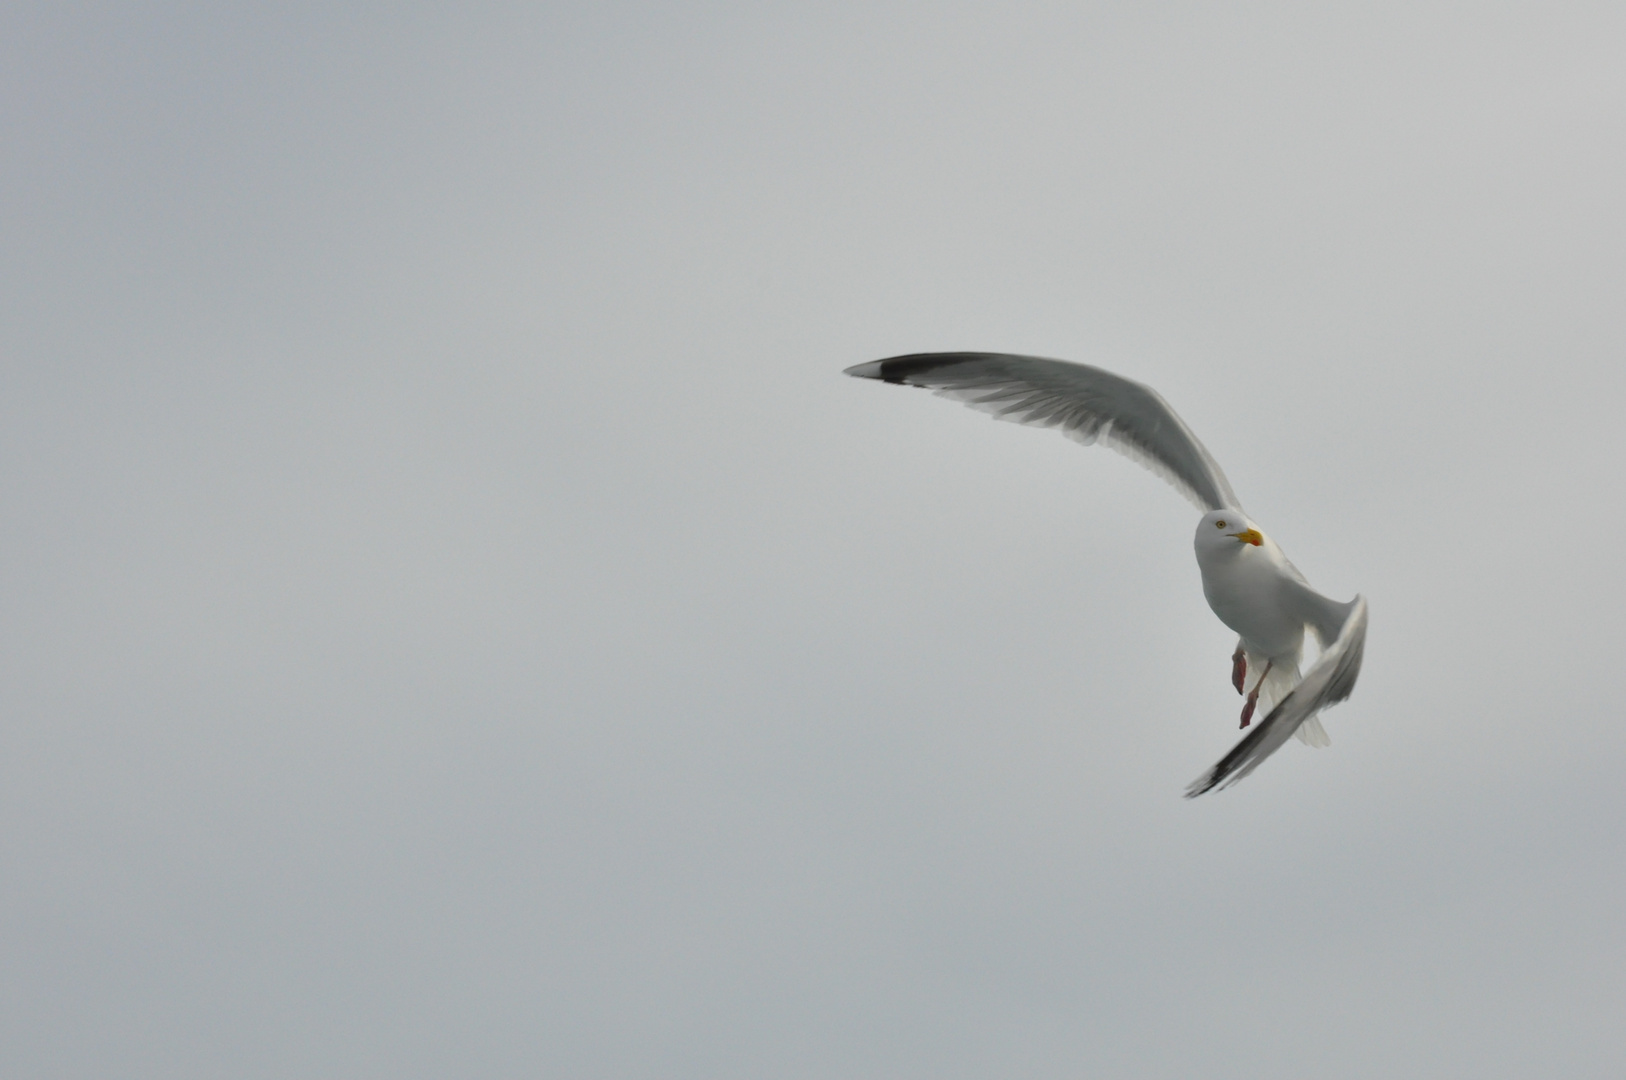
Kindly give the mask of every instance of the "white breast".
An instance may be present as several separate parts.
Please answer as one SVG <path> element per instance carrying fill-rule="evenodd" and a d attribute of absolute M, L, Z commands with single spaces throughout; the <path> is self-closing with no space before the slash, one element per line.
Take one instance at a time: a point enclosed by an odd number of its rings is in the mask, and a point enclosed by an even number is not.
<path fill-rule="evenodd" d="M 1246 648 L 1256 655 L 1297 662 L 1302 646 L 1305 623 L 1293 614 L 1283 589 L 1291 574 L 1275 546 L 1267 539 L 1262 547 L 1237 542 L 1236 549 L 1197 553 L 1206 598 L 1215 614 L 1241 637 Z"/>

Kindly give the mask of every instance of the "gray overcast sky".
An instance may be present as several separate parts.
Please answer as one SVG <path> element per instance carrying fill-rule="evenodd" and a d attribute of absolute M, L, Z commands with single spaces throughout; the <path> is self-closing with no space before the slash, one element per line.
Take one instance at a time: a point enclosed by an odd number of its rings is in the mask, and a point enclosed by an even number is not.
<path fill-rule="evenodd" d="M 349 1078 L 1598 1077 L 1626 1076 L 1626 738 L 1618 704 L 1626 452 L 1626 11 L 1617 3 L 1407 3 L 1321 4 L 84 5 L 13 2 L 0 15 L 0 632 L 0 1075 L 33 1078 Z M 1160 389 L 1220 459 L 1247 506 L 1323 592 L 1372 602 L 1367 666 L 1354 700 L 1327 715 L 1330 750 L 1290 745 L 1238 788 L 1188 803 L 1180 791 L 1236 739 L 1229 634 L 1202 602 L 1186 502 L 1128 461 L 903 390 L 842 378 L 845 365 L 902 352 L 969 347 L 1097 362 Z"/>

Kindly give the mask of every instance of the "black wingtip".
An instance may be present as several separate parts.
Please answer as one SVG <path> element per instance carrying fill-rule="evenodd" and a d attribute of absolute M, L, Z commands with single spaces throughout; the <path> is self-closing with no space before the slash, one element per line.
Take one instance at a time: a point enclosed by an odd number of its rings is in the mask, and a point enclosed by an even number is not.
<path fill-rule="evenodd" d="M 912 379 L 937 369 L 972 360 L 984 359 L 998 354 L 971 352 L 908 354 L 856 365 L 845 369 L 844 373 L 856 377 L 872 379 L 900 385 L 917 385 Z"/>
<path fill-rule="evenodd" d="M 1218 782 L 1216 771 L 1211 769 L 1186 787 L 1183 797 L 1187 799 L 1194 799 L 1214 789 Z"/>

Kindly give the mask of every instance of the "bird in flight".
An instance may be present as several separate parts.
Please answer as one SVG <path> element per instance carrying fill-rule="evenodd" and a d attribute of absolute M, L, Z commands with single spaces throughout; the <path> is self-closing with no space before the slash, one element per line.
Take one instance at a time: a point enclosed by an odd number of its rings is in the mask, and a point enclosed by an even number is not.
<path fill-rule="evenodd" d="M 1293 735 L 1312 747 L 1330 745 L 1318 713 L 1350 696 L 1361 667 L 1367 624 L 1367 605 L 1361 595 L 1344 604 L 1317 593 L 1280 549 L 1245 513 L 1223 472 L 1198 439 L 1160 395 L 1147 387 L 1094 366 L 1012 354 L 957 352 L 906 355 L 852 366 L 847 375 L 930 389 L 1007 421 L 1056 428 L 1082 444 L 1102 443 L 1158 473 L 1204 512 L 1193 541 L 1206 599 L 1217 617 L 1240 636 L 1232 661 L 1231 683 L 1244 699 L 1239 725 L 1246 730 L 1261 709 L 1264 718 L 1211 768 L 1186 787 L 1187 798 L 1241 781 Z M 1321 651 L 1307 672 L 1299 671 L 1306 631 L 1319 643 Z"/>

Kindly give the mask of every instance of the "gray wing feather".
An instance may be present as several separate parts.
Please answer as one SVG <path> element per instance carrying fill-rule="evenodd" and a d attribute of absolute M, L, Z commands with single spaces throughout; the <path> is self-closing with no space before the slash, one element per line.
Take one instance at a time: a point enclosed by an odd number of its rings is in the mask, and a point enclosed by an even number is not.
<path fill-rule="evenodd" d="M 1340 603 L 1320 594 L 1310 587 L 1289 563 L 1297 577 L 1283 582 L 1281 595 L 1285 605 L 1292 614 L 1312 629 L 1319 643 L 1325 647 L 1337 639 L 1353 613 L 1356 602 Z"/>
<path fill-rule="evenodd" d="M 1149 388 L 1096 367 L 1051 359 L 996 353 L 940 353 L 906 355 L 846 368 L 848 375 L 928 388 L 1004 420 L 1044 427 L 1059 427 L 1066 435 L 1087 446 L 1098 441 L 1159 474 L 1201 509 L 1242 509 L 1227 479 L 1207 450 L 1161 396 Z"/>
<path fill-rule="evenodd" d="M 1246 736 L 1214 766 L 1188 786 L 1185 797 L 1192 798 L 1211 790 L 1230 786 L 1248 775 L 1273 753 L 1310 717 L 1350 696 L 1361 668 L 1367 625 L 1367 605 L 1362 597 L 1358 596 L 1348 605 L 1349 614 L 1332 644 L 1324 651 L 1298 685 Z"/>

